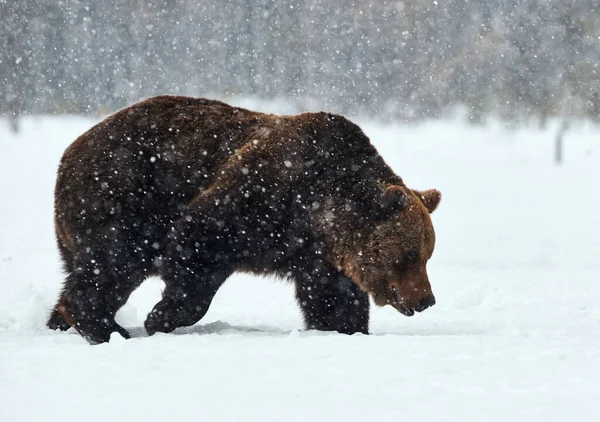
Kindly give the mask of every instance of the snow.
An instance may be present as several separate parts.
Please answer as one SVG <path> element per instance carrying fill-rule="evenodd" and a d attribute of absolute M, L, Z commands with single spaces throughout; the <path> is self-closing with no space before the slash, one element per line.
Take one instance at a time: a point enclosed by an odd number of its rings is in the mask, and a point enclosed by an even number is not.
<path fill-rule="evenodd" d="M 440 421 L 595 421 L 600 419 L 600 263 L 600 189 L 600 128 L 579 121 L 565 135 L 565 162 L 560 167 L 553 164 L 555 122 L 542 131 L 532 126 L 511 130 L 493 122 L 484 126 L 468 126 L 457 119 L 425 122 L 412 126 L 360 123 L 385 158 L 412 188 L 437 188 L 443 192 L 442 203 L 433 216 L 438 242 L 428 272 L 438 305 L 409 319 L 390 308 L 373 308 L 370 336 L 303 331 L 291 286 L 276 280 L 234 275 L 218 293 L 208 314 L 198 325 L 147 338 L 142 325 L 147 313 L 160 297 L 161 282 L 154 277 L 139 288 L 116 318 L 134 334 L 130 341 L 116 336 L 107 344 L 92 346 L 74 332 L 63 333 L 46 330 L 44 323 L 59 291 L 62 275 L 53 236 L 52 213 L 53 188 L 58 161 L 65 147 L 95 122 L 85 117 L 24 117 L 20 135 L 11 135 L 6 121 L 0 119 L 0 416 L 6 421 L 133 421 L 195 420 L 226 421 L 360 421 L 389 420 Z"/>

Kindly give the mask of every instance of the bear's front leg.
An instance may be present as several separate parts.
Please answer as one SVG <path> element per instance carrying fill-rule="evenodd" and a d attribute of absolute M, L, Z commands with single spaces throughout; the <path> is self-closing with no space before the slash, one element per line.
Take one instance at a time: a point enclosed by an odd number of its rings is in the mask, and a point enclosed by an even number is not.
<path fill-rule="evenodd" d="M 323 261 L 318 261 L 314 268 L 296 272 L 293 276 L 296 287 L 296 297 L 304 318 L 306 328 L 327 331 L 335 331 L 345 334 L 363 333 L 368 335 L 370 305 L 368 295 L 364 292 L 348 277 Z"/>

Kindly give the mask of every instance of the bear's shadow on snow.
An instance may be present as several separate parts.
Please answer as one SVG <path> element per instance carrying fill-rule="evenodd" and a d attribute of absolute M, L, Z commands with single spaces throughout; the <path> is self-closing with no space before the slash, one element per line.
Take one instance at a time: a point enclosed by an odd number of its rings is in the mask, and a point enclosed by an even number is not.
<path fill-rule="evenodd" d="M 438 326 L 425 328 L 409 327 L 400 328 L 396 331 L 385 330 L 372 332 L 367 336 L 363 334 L 356 334 L 349 336 L 331 331 L 323 331 L 298 329 L 288 330 L 271 326 L 251 326 L 233 325 L 223 321 L 215 321 L 210 323 L 179 328 L 169 334 L 159 333 L 155 334 L 160 336 L 183 335 L 209 335 L 213 334 L 222 335 L 278 336 L 285 337 L 289 336 L 308 337 L 336 336 L 351 337 L 359 336 L 362 337 L 384 337 L 388 336 L 411 337 L 455 337 L 483 335 L 490 330 L 473 327 Z M 133 339 L 150 337 L 143 326 L 130 326 L 125 327 Z M 69 334 L 77 335 L 76 330 L 70 329 Z"/>
<path fill-rule="evenodd" d="M 247 326 L 237 326 L 221 321 L 216 321 L 210 323 L 179 328 L 167 335 L 186 335 L 195 334 L 199 335 L 220 334 L 255 334 L 278 335 L 288 335 L 292 332 L 289 330 L 285 330 L 274 327 L 264 326 L 255 327 Z M 128 332 L 130 333 L 132 338 L 138 338 L 149 337 L 144 327 L 127 327 Z"/>
<path fill-rule="evenodd" d="M 290 330 L 269 326 L 250 326 L 232 325 L 223 321 L 216 321 L 210 323 L 179 328 L 168 334 L 158 334 L 161 335 L 208 335 L 212 334 L 225 335 L 242 335 L 246 334 L 250 335 L 267 336 L 308 336 L 312 337 L 317 336 L 342 336 L 346 337 L 348 335 L 330 331 L 307 330 L 299 329 Z M 405 330 L 391 331 L 378 331 L 370 333 L 367 337 L 398 336 L 407 337 L 454 336 L 477 335 L 483 334 L 486 330 L 467 330 L 454 327 L 443 327 L 439 326 L 425 329 L 421 328 L 406 328 Z M 126 327 L 132 338 L 142 338 L 149 337 L 144 327 Z M 362 334 L 356 334 L 351 337 L 358 336 L 365 336 Z"/>

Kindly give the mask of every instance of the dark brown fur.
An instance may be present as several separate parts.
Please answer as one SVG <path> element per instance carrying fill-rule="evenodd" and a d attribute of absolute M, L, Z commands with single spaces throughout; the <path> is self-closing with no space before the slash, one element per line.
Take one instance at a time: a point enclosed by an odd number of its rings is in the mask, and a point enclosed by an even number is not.
<path fill-rule="evenodd" d="M 338 331 L 343 333 L 368 332 L 369 308 L 368 292 L 379 305 L 392 304 L 404 313 L 426 307 L 422 304 L 433 297 L 424 266 L 433 251 L 434 235 L 429 214 L 439 203 L 438 191 L 415 192 L 405 187 L 401 179 L 388 167 L 359 127 L 342 117 L 325 113 L 307 113 L 295 116 L 269 115 L 234 107 L 212 100 L 162 95 L 137 103 L 112 115 L 78 138 L 65 152 L 59 168 L 55 194 L 55 223 L 57 240 L 67 276 L 59 301 L 47 324 L 53 329 L 73 326 L 91 343 L 108 341 L 112 332 L 128 333 L 114 321 L 114 315 L 146 277 L 159 274 L 167 285 L 162 299 L 154 308 L 144 324 L 150 334 L 196 323 L 203 317 L 220 285 L 235 271 L 280 275 L 293 280 L 307 328 Z M 416 250 L 417 258 L 406 260 Z"/>

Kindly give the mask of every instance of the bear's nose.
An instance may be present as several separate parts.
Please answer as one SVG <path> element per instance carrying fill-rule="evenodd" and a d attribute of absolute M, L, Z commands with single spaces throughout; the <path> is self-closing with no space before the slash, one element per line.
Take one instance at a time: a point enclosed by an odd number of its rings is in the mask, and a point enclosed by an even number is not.
<path fill-rule="evenodd" d="M 428 308 L 436 304 L 435 295 L 431 295 L 421 299 L 417 308 L 416 309 L 417 312 L 421 312 Z"/>

